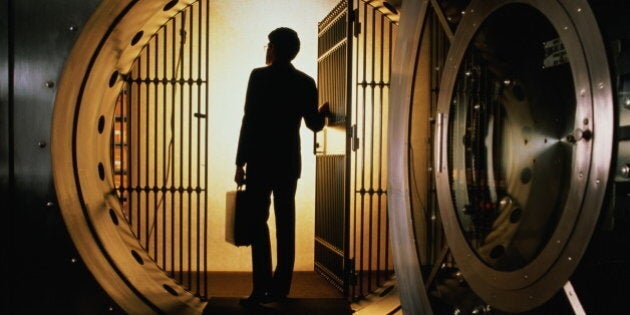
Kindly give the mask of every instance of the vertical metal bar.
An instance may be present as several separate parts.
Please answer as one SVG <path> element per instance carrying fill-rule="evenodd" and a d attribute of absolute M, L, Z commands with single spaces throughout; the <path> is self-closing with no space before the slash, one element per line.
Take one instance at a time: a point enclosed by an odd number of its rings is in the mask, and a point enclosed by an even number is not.
<path fill-rule="evenodd" d="M 140 188 L 141 186 L 141 147 L 142 143 L 140 137 L 141 120 L 142 100 L 141 90 L 142 70 L 142 58 L 138 58 L 137 86 L 136 114 L 136 133 L 135 137 L 137 142 L 136 149 L 135 159 L 136 171 L 136 179 L 135 188 L 137 200 L 136 205 L 137 218 L 136 227 L 136 234 L 141 241 L 141 208 L 142 196 Z"/>
<path fill-rule="evenodd" d="M 179 67 L 178 85 L 180 93 L 179 102 L 180 121 L 179 122 L 179 158 L 179 171 L 180 175 L 178 183 L 179 197 L 179 252 L 178 250 L 179 258 L 179 268 L 180 282 L 184 284 L 184 255 L 183 251 L 184 247 L 184 236 L 183 232 L 184 228 L 183 222 L 184 218 L 183 206 L 184 194 L 184 187 L 183 178 L 184 174 L 183 163 L 184 152 L 183 143 L 183 138 L 184 128 L 183 123 L 184 111 L 183 107 L 184 101 L 183 91 L 184 77 L 183 55 L 184 51 L 184 35 L 183 35 L 185 24 L 185 13 L 183 13 L 180 29 L 179 60 L 178 59 Z"/>
<path fill-rule="evenodd" d="M 159 104 L 158 99 L 158 85 L 159 55 L 159 36 L 155 36 L 154 53 L 154 70 L 152 74 L 153 76 L 151 82 L 153 82 L 154 101 L 153 112 L 154 119 L 153 124 L 153 132 L 152 134 L 154 147 L 153 148 L 153 185 L 153 218 L 151 221 L 151 234 L 154 239 L 154 260 L 158 262 L 158 235 L 160 235 L 157 224 L 158 214 L 158 194 L 157 187 L 159 186 L 158 181 L 158 165 L 157 167 L 158 159 L 158 135 L 158 108 Z"/>
<path fill-rule="evenodd" d="M 369 168 L 369 187 L 368 194 L 369 200 L 368 207 L 369 211 L 368 228 L 368 233 L 369 237 L 368 242 L 368 285 L 367 290 L 368 292 L 372 290 L 372 282 L 373 268 L 372 264 L 373 260 L 373 208 L 373 193 L 374 161 L 374 141 L 375 119 L 374 115 L 375 111 L 375 78 L 376 46 L 375 48 L 376 38 L 375 26 L 376 22 L 376 10 L 372 7 L 370 7 L 371 17 L 370 22 L 371 26 L 369 29 L 371 32 L 371 63 L 370 67 L 371 75 L 371 82 L 365 86 L 369 86 L 371 95 L 370 100 L 371 105 L 370 112 L 370 137 Z M 367 112 L 367 104 L 364 104 L 365 107 Z"/>
<path fill-rule="evenodd" d="M 376 190 L 378 215 L 377 226 L 377 238 L 376 242 L 377 246 L 376 261 L 376 278 L 377 286 L 381 284 L 381 216 L 382 212 L 381 208 L 382 176 L 383 136 L 383 100 L 384 102 L 383 91 L 385 82 L 384 77 L 384 44 L 385 39 L 384 30 L 385 20 L 382 14 L 380 16 L 380 48 L 379 55 L 380 81 L 378 85 L 380 87 L 379 92 L 379 122 L 378 126 L 379 128 L 378 133 L 379 137 L 378 162 L 378 168 L 377 177 L 378 185 Z"/>
<path fill-rule="evenodd" d="M 361 214 L 360 237 L 360 267 L 359 271 L 360 275 L 359 288 L 362 296 L 365 283 L 364 277 L 365 269 L 365 239 L 364 235 L 365 227 L 365 214 L 366 210 L 365 199 L 365 191 L 366 169 L 365 171 L 366 154 L 365 145 L 361 146 L 361 169 L 360 173 L 361 179 L 360 185 L 361 197 L 360 210 Z M 362 51 L 363 51 L 362 68 L 362 76 L 361 87 L 362 85 L 361 122 L 360 128 L 361 130 L 361 138 L 364 144 L 365 144 L 366 134 L 366 109 L 367 93 L 366 89 L 367 73 L 367 53 L 368 49 L 367 44 L 367 18 L 368 20 L 366 4 L 363 3 L 363 19 L 364 23 L 361 23 L 363 40 Z"/>
<path fill-rule="evenodd" d="M 345 95 L 346 117 L 345 121 L 347 134 L 352 128 L 352 92 L 355 88 L 352 83 L 353 81 L 353 72 L 354 46 L 353 41 L 354 37 L 353 33 L 354 21 L 357 17 L 354 14 L 354 0 L 348 0 L 346 18 L 346 43 L 345 78 L 345 84 L 346 88 Z M 344 230 L 344 261 L 350 260 L 350 230 L 349 225 L 351 221 L 350 195 L 353 191 L 351 186 L 352 156 L 352 136 L 346 135 L 345 170 L 344 197 Z M 354 270 L 344 270 L 345 273 L 343 286 L 344 296 L 348 297 L 350 294 L 350 288 L 349 277 L 351 273 L 354 274 Z M 344 268 L 349 268 L 348 264 L 344 264 Z"/>
<path fill-rule="evenodd" d="M 348 101 L 349 104 L 354 103 L 354 113 L 351 117 L 352 121 L 350 125 L 351 135 L 352 142 L 349 147 L 350 152 L 348 155 L 348 159 L 353 159 L 353 168 L 352 172 L 353 180 L 353 187 L 347 193 L 347 195 L 353 194 L 353 205 L 352 212 L 354 224 L 353 227 L 353 259 L 360 262 L 360 250 L 358 238 L 360 231 L 359 227 L 360 225 L 358 211 L 357 212 L 359 200 L 356 194 L 358 182 L 358 155 L 354 150 L 353 144 L 357 137 L 356 133 L 357 131 L 354 124 L 358 119 L 358 114 L 359 84 L 359 63 L 358 59 L 360 51 L 360 44 L 359 37 L 357 37 L 356 49 L 353 50 L 353 58 L 347 63 L 353 65 L 356 69 L 350 69 L 350 66 L 347 66 L 349 79 L 345 84 L 353 86 L 355 92 L 356 100 Z M 358 284 L 356 281 L 353 285 L 353 297 L 357 296 L 357 288 Z M 359 19 L 359 8 L 356 9 L 354 19 Z M 356 275 L 356 263 L 353 271 Z M 359 25 L 358 22 L 354 25 Z M 354 63 L 356 59 L 356 66 Z"/>
<path fill-rule="evenodd" d="M 209 130 L 208 132 L 209 112 L 209 92 L 210 94 L 209 85 L 210 78 L 209 71 L 209 57 L 210 23 L 210 0 L 204 1 L 206 7 L 205 44 L 205 53 L 204 55 L 206 63 L 205 72 L 206 83 L 205 104 L 205 112 L 207 116 L 205 123 L 204 165 L 206 165 L 206 169 L 204 171 L 204 211 L 207 207 L 208 199 L 208 167 L 207 169 L 208 161 L 208 138 Z M 209 297 L 208 288 L 208 276 L 207 272 L 208 268 L 208 217 L 205 214 L 204 226 L 204 272 L 204 296 Z M 207 215 L 207 210 L 203 212 Z"/>
<path fill-rule="evenodd" d="M 176 89 L 177 67 L 178 61 L 176 33 L 176 21 L 172 21 L 169 23 L 171 30 L 171 41 L 170 43 L 172 60 L 171 65 L 170 80 L 169 84 L 170 88 L 170 99 L 171 111 L 169 121 L 169 129 L 171 133 L 170 136 L 169 143 L 170 175 L 170 195 L 171 199 L 170 208 L 171 208 L 170 231 L 169 236 L 171 240 L 170 245 L 171 276 L 175 279 L 176 265 L 175 263 L 176 259 L 175 242 L 176 228 L 175 220 L 176 222 L 176 197 L 175 174 L 175 170 L 176 166 L 175 161 L 175 136 L 176 94 Z"/>
<path fill-rule="evenodd" d="M 145 220 L 144 224 L 145 228 L 145 248 L 149 251 L 150 229 L 150 202 L 149 204 L 150 195 L 148 190 L 149 184 L 149 170 L 148 172 L 149 160 L 149 121 L 150 114 L 149 110 L 150 90 L 149 82 L 151 59 L 151 45 L 147 45 L 145 58 L 146 64 L 144 76 L 145 94 L 145 113 L 144 117 L 145 121 L 145 129 L 144 133 L 147 137 L 143 137 L 144 143 L 144 164 L 145 168 L 144 172 L 145 178 L 143 189 L 143 192 L 145 196 Z"/>
<path fill-rule="evenodd" d="M 126 184 L 125 191 L 127 200 L 126 201 L 126 213 L 128 217 L 130 226 L 133 227 L 132 218 L 133 209 L 132 204 L 133 199 L 132 181 L 131 167 L 133 142 L 132 127 L 133 127 L 132 120 L 132 97 L 131 92 L 133 88 L 133 81 L 128 81 L 127 86 L 128 88 L 126 98 L 127 99 L 124 107 L 125 113 L 124 112 L 125 122 L 125 131 L 126 151 L 125 149 L 126 159 L 123 159 L 123 169 L 127 171 L 125 176 Z M 131 78 L 134 72 L 128 77 Z"/>
<path fill-rule="evenodd" d="M 189 46 L 188 61 L 189 68 L 188 75 L 188 104 L 189 108 L 188 117 L 188 126 L 189 130 L 188 139 L 188 162 L 189 160 L 188 167 L 188 213 L 189 211 L 188 220 L 189 241 L 188 246 L 189 247 L 188 254 L 189 286 L 192 292 L 197 292 L 193 285 L 196 278 L 195 273 L 196 270 L 193 264 L 195 262 L 193 257 L 194 253 L 194 248 L 193 244 L 195 231 L 194 230 L 193 220 L 195 208 L 194 196 L 195 197 L 193 170 L 194 170 L 193 158 L 195 145 L 194 144 L 193 130 L 194 108 L 193 100 L 194 88 L 194 57 L 192 48 L 194 45 L 195 36 L 194 31 L 194 5 L 188 8 L 189 16 L 188 42 Z"/>
<path fill-rule="evenodd" d="M 199 1 L 196 5 L 198 18 L 196 23 L 197 33 L 197 47 L 199 47 L 197 54 L 197 66 L 195 67 L 197 70 L 197 111 L 198 115 L 197 120 L 197 162 L 196 164 L 197 172 L 196 176 L 197 180 L 197 184 L 195 189 L 196 193 L 197 207 L 196 238 L 196 253 L 197 287 L 197 293 L 200 293 L 201 283 L 201 243 L 200 245 L 201 237 L 201 193 L 200 189 L 201 185 L 201 137 L 201 122 L 204 117 L 201 111 L 201 89 L 202 85 L 201 66 L 201 58 L 202 54 L 201 39 L 202 34 L 201 29 L 202 18 L 201 13 L 201 4 Z"/>
<path fill-rule="evenodd" d="M 144 248 L 149 249 L 149 194 L 146 188 L 149 184 L 149 141 L 148 137 L 139 137 L 144 146 L 144 150 L 139 154 L 144 157 L 144 162 L 143 166 L 144 170 L 144 179 L 141 183 L 141 191 L 144 197 L 144 220 L 142 224 L 144 229 Z M 144 52 L 146 57 L 144 67 L 145 65 L 143 82 L 144 88 L 144 129 L 144 134 L 149 135 L 149 87 L 147 83 L 149 79 L 149 72 L 150 70 L 149 65 L 151 62 L 151 47 L 149 44 Z"/>
<path fill-rule="evenodd" d="M 389 246 L 390 242 L 389 241 L 389 216 L 388 214 L 389 212 L 387 208 L 388 206 L 388 197 L 387 193 L 385 193 L 386 202 L 385 203 L 386 210 L 385 213 L 385 233 L 386 237 L 385 242 L 385 265 L 387 270 L 392 270 L 389 267 L 389 252 L 390 254 Z M 389 88 L 391 82 L 392 57 L 393 49 L 393 44 L 394 40 L 393 35 L 393 24 L 390 20 L 389 24 L 390 26 L 388 34 L 389 41 L 388 52 L 388 77 L 387 75 L 388 80 L 387 83 Z M 388 107 L 389 105 L 389 98 L 388 100 Z M 386 185 L 386 192 L 388 187 Z M 388 93 L 390 91 L 388 87 Z"/>
<path fill-rule="evenodd" d="M 173 21 L 169 24 L 171 32 L 171 41 L 169 45 L 171 52 L 171 70 L 169 78 L 171 113 L 168 123 L 171 133 L 169 139 L 169 146 L 168 151 L 170 162 L 170 167 L 169 174 L 170 178 L 171 210 L 171 228 L 170 232 L 171 246 L 170 258 L 171 262 L 171 277 L 175 278 L 175 257 L 177 253 L 175 249 L 175 245 L 176 241 L 175 237 L 176 231 L 175 226 L 175 221 L 177 212 L 175 207 L 176 203 L 177 190 L 175 184 L 175 118 L 176 110 L 175 110 L 177 82 L 176 83 L 177 73 L 177 65 L 179 58 L 177 54 L 177 21 Z"/>
<path fill-rule="evenodd" d="M 166 271 L 167 261 L 167 227 L 166 222 L 167 210 L 167 199 L 168 191 L 167 187 L 168 181 L 168 159 L 167 152 L 168 148 L 167 143 L 167 84 L 167 68 L 168 53 L 167 47 L 168 42 L 167 31 L 167 25 L 162 27 L 162 36 L 164 39 L 162 42 L 162 53 L 163 57 L 162 64 L 162 75 L 161 79 L 162 85 L 162 110 L 163 108 L 162 117 L 162 166 L 162 213 L 162 268 Z"/>

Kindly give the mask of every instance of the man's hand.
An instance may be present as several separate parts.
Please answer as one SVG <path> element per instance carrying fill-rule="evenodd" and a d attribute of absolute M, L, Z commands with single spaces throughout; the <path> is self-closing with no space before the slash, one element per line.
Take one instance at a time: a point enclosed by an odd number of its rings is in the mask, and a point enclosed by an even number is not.
<path fill-rule="evenodd" d="M 237 166 L 236 169 L 234 180 L 238 186 L 242 186 L 245 182 L 245 172 L 243 166 Z"/>
<path fill-rule="evenodd" d="M 326 117 L 331 117 L 332 115 L 330 108 L 329 102 L 326 102 L 320 106 L 318 110 L 320 114 L 323 114 L 325 118 Z"/>

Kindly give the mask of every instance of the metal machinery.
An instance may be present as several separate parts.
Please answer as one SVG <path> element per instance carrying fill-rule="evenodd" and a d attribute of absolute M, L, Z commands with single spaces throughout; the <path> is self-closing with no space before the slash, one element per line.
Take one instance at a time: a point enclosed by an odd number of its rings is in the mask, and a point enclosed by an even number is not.
<path fill-rule="evenodd" d="M 630 12 L 630 3 L 623 1 L 552 1 L 522 0 L 448 1 L 429 0 L 403 2 L 390 109 L 389 196 L 396 270 L 404 313 L 417 314 L 495 314 L 527 312 L 533 314 L 606 314 L 622 312 L 629 289 L 628 220 L 629 191 L 628 186 L 628 42 L 630 30 L 623 20 Z"/>
<path fill-rule="evenodd" d="M 590 314 L 621 313 L 629 291 L 630 269 L 628 221 L 630 162 L 629 25 L 623 21 L 630 13 L 627 0 L 420 0 L 403 2 L 392 57 L 386 165 L 387 182 L 371 188 L 352 186 L 358 200 L 375 196 L 377 204 L 386 198 L 397 285 L 404 314 L 569 314 L 583 309 Z M 134 235 L 147 227 L 122 223 L 129 215 L 121 202 L 126 194 L 155 194 L 149 183 L 136 183 L 113 190 L 119 178 L 113 159 L 117 138 L 111 136 L 125 116 L 116 107 L 124 84 L 151 84 L 140 70 L 127 76 L 145 45 L 170 19 L 196 2 L 191 0 L 47 1 L 20 0 L 0 2 L 0 189 L 5 217 L 2 238 L 2 266 L 8 280 L 3 282 L 3 313 L 60 313 L 201 314 L 204 304 L 198 283 L 193 285 L 190 278 L 166 274 L 161 268 L 174 262 L 165 247 Z M 384 77 L 361 79 L 353 95 L 386 91 Z M 365 259 L 367 277 L 371 274 L 370 264 L 381 264 L 387 275 L 389 261 Z M 357 134 L 349 132 L 342 147 L 353 149 Z M 197 188 L 168 190 L 164 187 L 155 189 L 163 193 L 199 192 Z M 190 111 L 181 115 L 201 119 L 204 113 Z M 370 51 L 369 40 L 362 39 L 363 54 Z M 166 144 L 166 135 L 156 141 Z"/>

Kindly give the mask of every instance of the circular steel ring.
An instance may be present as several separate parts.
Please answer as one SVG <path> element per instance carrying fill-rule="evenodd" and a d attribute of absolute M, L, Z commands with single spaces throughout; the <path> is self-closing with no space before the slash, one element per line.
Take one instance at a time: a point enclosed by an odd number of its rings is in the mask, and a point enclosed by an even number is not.
<path fill-rule="evenodd" d="M 605 194 L 610 170 L 613 142 L 613 111 L 612 90 L 606 53 L 600 33 L 596 28 L 597 22 L 586 1 L 516 0 L 512 1 L 486 0 L 472 2 L 468 7 L 455 35 L 446 63 L 438 103 L 438 125 L 436 133 L 435 163 L 438 167 L 435 174 L 440 209 L 449 246 L 462 273 L 475 292 L 488 303 L 501 310 L 516 312 L 529 310 L 546 302 L 563 286 L 575 269 L 587 246 L 596 224 Z M 452 200 L 451 184 L 449 180 L 449 161 L 444 152 L 448 151 L 449 114 L 453 88 L 465 52 L 478 29 L 492 13 L 508 5 L 519 3 L 531 6 L 547 18 L 556 30 L 565 45 L 573 74 L 577 104 L 575 120 L 576 126 L 586 120 L 593 135 L 592 140 L 579 142 L 576 146 L 567 201 L 558 224 L 541 253 L 531 262 L 522 268 L 514 271 L 499 271 L 484 264 L 470 247 L 462 231 Z"/>
<path fill-rule="evenodd" d="M 113 184 L 110 145 L 116 99 L 122 85 L 121 75 L 129 72 L 135 59 L 154 33 L 172 17 L 196 1 L 192 0 L 107 0 L 100 4 L 89 20 L 76 42 L 65 65 L 55 102 L 52 126 L 52 158 L 54 182 L 63 218 L 72 239 L 86 265 L 102 287 L 118 305 L 130 314 L 200 314 L 206 304 L 183 288 L 161 270 L 140 245 L 128 224 L 119 224 L 123 216 L 119 200 L 113 190 Z"/>

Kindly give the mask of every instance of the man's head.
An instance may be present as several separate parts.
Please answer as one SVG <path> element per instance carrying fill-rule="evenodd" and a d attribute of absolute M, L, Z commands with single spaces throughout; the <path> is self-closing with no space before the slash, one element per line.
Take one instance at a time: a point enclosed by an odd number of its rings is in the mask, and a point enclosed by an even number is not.
<path fill-rule="evenodd" d="M 268 35 L 269 43 L 267 51 L 267 63 L 270 64 L 276 61 L 285 62 L 289 62 L 293 60 L 299 51 L 300 47 L 300 41 L 296 32 L 289 28 L 281 27 L 274 30 Z"/>

